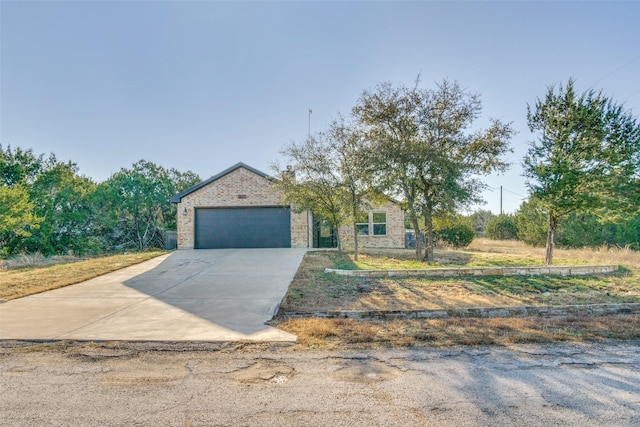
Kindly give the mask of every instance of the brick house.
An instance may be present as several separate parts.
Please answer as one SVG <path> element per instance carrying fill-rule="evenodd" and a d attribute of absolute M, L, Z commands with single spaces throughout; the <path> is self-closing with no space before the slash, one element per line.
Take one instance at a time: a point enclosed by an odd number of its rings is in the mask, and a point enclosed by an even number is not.
<path fill-rule="evenodd" d="M 169 202 L 177 204 L 177 249 L 236 248 L 277 247 L 299 247 L 306 248 L 331 246 L 330 231 L 321 226 L 321 221 L 315 220 L 310 212 L 298 213 L 282 202 L 282 194 L 273 188 L 272 183 L 274 179 L 266 174 L 243 163 L 239 163 L 172 197 Z M 359 240 L 360 246 L 379 247 L 404 247 L 404 212 L 394 203 L 390 203 L 371 210 L 358 225 L 361 233 Z M 341 240 L 348 246 L 353 239 L 351 227 L 340 227 Z"/>

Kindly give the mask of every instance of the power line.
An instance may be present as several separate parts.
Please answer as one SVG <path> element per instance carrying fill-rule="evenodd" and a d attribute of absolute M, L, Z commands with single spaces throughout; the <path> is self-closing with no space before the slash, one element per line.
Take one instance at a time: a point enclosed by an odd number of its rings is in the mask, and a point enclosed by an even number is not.
<path fill-rule="evenodd" d="M 515 195 L 523 198 L 524 199 L 528 198 L 528 196 L 525 196 L 521 194 L 517 193 L 507 189 L 502 186 L 501 187 L 497 187 L 487 186 L 489 189 L 494 190 L 499 190 L 501 189 L 505 191 Z"/>
<path fill-rule="evenodd" d="M 606 78 L 607 78 L 616 73 L 622 69 L 630 65 L 634 62 L 640 59 L 640 55 L 639 55 L 634 58 L 628 62 L 619 67 L 615 69 L 611 72 L 598 79 L 592 84 L 589 86 L 593 87 L 598 83 Z"/>
<path fill-rule="evenodd" d="M 505 192 L 506 191 L 510 193 L 523 198 L 524 199 L 525 199 L 529 196 L 526 196 L 516 193 L 505 188 L 503 188 Z"/>

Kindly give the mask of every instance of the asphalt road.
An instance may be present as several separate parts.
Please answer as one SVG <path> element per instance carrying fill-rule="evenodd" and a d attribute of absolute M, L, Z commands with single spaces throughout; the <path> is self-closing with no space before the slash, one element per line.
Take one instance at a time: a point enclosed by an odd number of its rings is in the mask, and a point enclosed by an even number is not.
<path fill-rule="evenodd" d="M 247 426 L 415 426 L 636 426 L 640 425 L 640 342 L 517 346 L 509 349 L 490 347 L 460 347 L 445 349 L 342 351 L 296 351 L 294 347 L 243 346 L 204 344 L 163 345 L 150 343 L 113 344 L 105 346 L 89 344 L 63 349 L 47 345 L 26 349 L 9 348 L 5 341 L 0 347 L 0 423 L 9 426 L 201 426 L 234 425 Z"/>

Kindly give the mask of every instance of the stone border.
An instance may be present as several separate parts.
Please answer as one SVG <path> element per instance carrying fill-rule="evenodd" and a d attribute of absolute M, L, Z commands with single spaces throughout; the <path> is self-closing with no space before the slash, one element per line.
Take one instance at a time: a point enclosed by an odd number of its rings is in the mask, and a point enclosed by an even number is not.
<path fill-rule="evenodd" d="M 324 272 L 342 276 L 355 277 L 369 277 L 386 276 L 411 277 L 415 276 L 430 277 L 450 277 L 473 276 L 520 276 L 543 275 L 585 275 L 610 273 L 618 270 L 619 265 L 606 265 L 602 266 L 534 266 L 512 267 L 445 268 L 421 269 L 391 270 L 346 270 L 326 268 Z"/>
<path fill-rule="evenodd" d="M 334 310 L 325 312 L 303 313 L 283 313 L 279 317 L 290 318 L 318 317 L 323 318 L 344 318 L 360 320 L 424 319 L 475 318 L 533 317 L 591 317 L 621 314 L 640 314 L 640 303 L 620 303 L 618 304 L 598 304 L 551 306 L 522 306 L 500 307 L 480 307 L 422 310 L 372 310 L 368 311 L 346 310 Z"/>

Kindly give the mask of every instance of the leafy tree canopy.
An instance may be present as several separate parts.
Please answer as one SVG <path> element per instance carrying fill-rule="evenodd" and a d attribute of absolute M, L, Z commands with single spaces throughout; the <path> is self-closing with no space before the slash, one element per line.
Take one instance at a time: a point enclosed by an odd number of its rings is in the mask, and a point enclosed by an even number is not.
<path fill-rule="evenodd" d="M 637 212 L 640 208 L 640 191 L 638 187 L 640 172 L 640 127 L 633 115 L 600 92 L 589 90 L 581 94 L 576 93 L 573 80 L 569 80 L 566 86 L 549 87 L 545 99 L 538 99 L 533 108 L 529 105 L 527 118 L 530 130 L 538 136 L 530 147 L 523 161 L 524 170 L 530 192 L 548 213 L 547 249 L 545 259 L 547 265 L 552 263 L 555 231 L 560 218 L 573 212 L 606 212 L 613 217 L 625 212 Z"/>
<path fill-rule="evenodd" d="M 471 127 L 482 111 L 480 97 L 465 90 L 456 82 L 444 80 L 433 89 L 421 89 L 418 82 L 412 87 L 382 83 L 372 91 L 365 91 L 352 111 L 372 146 L 371 151 L 377 170 L 377 186 L 391 195 L 402 199 L 415 231 L 419 226 L 418 218 L 423 216 L 426 230 L 426 247 L 424 259 L 433 261 L 434 238 L 433 233 L 433 217 L 438 216 L 447 216 L 467 205 L 479 201 L 479 194 L 484 185 L 476 176 L 504 170 L 509 166 L 502 157 L 510 150 L 509 142 L 514 133 L 512 126 L 493 119 L 488 129 L 472 132 Z"/>

